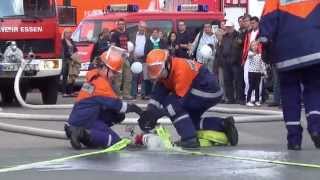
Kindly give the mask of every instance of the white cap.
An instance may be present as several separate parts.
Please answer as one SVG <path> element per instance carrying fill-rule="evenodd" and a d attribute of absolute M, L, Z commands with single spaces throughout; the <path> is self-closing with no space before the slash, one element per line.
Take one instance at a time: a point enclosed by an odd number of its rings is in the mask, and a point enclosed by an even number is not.
<path fill-rule="evenodd" d="M 230 22 L 232 21 L 227 20 L 225 24 L 226 27 L 234 27 L 234 23 Z"/>

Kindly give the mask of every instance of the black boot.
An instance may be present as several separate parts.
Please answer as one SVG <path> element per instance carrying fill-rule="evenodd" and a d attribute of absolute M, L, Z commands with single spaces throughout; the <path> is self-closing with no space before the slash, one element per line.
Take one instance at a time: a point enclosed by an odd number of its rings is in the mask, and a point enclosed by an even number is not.
<path fill-rule="evenodd" d="M 227 117 L 224 121 L 224 128 L 226 129 L 224 129 L 229 142 L 231 146 L 236 146 L 238 143 L 238 132 L 236 127 L 235 126 L 235 122 L 233 117 Z"/>
<path fill-rule="evenodd" d="M 80 127 L 74 127 L 70 126 L 69 129 L 71 133 L 70 134 L 70 143 L 73 148 L 77 150 L 80 150 L 82 147 L 81 142 L 84 140 L 88 139 L 89 136 L 85 129 Z"/>
<path fill-rule="evenodd" d="M 199 148 L 200 146 L 200 144 L 197 138 L 195 137 L 193 138 L 192 138 L 184 140 L 179 141 L 175 143 L 176 145 L 181 147 L 184 148 Z"/>
<path fill-rule="evenodd" d="M 314 144 L 317 149 L 320 149 L 320 135 L 316 134 L 312 134 L 314 135 L 311 135 L 312 141 L 313 139 Z"/>
<path fill-rule="evenodd" d="M 288 144 L 287 146 L 288 150 L 293 150 L 297 151 L 301 150 L 301 145 L 295 144 L 296 145 L 292 144 Z"/>
<path fill-rule="evenodd" d="M 64 130 L 67 138 L 70 139 L 71 135 L 70 126 L 67 124 L 64 125 Z"/>

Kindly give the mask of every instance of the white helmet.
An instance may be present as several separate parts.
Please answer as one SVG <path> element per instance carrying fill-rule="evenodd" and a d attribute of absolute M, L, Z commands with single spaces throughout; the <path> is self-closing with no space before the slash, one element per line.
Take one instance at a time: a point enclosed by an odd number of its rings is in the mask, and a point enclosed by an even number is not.
<path fill-rule="evenodd" d="M 134 50 L 134 44 L 130 41 L 128 41 L 127 44 L 127 49 L 129 53 L 133 52 Z"/>
<path fill-rule="evenodd" d="M 212 49 L 209 45 L 205 45 L 203 46 L 202 46 L 199 52 L 202 58 L 208 59 L 212 57 L 213 53 Z"/>

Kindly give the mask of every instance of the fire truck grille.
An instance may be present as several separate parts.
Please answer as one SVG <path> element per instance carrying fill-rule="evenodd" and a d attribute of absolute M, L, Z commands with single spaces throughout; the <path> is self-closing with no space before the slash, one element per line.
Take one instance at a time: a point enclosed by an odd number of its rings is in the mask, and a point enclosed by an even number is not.
<path fill-rule="evenodd" d="M 0 53 L 4 53 L 5 49 L 6 49 L 7 45 L 5 41 L 0 41 Z"/>
<path fill-rule="evenodd" d="M 54 40 L 50 39 L 44 39 L 40 40 L 13 40 L 16 41 L 17 45 L 24 53 L 28 53 L 32 49 L 33 52 L 36 53 L 53 53 L 55 49 L 54 48 Z M 8 45 L 8 43 L 6 43 L 10 40 L 0 41 L 0 49 L 3 53 L 4 51 Z"/>

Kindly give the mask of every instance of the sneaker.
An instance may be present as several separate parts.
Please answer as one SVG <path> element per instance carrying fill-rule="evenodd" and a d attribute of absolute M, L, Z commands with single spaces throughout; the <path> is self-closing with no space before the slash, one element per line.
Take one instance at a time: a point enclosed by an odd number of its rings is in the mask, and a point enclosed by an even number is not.
<path fill-rule="evenodd" d="M 311 135 L 312 141 L 313 141 L 316 148 L 319 149 L 320 149 L 320 135 Z"/>
<path fill-rule="evenodd" d="M 251 102 L 247 102 L 246 105 L 246 106 L 253 107 L 255 105 Z"/>
<path fill-rule="evenodd" d="M 287 146 L 288 150 L 293 150 L 297 151 L 301 150 L 301 145 L 295 144 L 288 144 Z"/>
<path fill-rule="evenodd" d="M 235 125 L 235 122 L 233 117 L 227 117 L 224 121 L 224 126 L 226 135 L 231 146 L 236 146 L 238 143 L 238 133 L 237 129 Z"/>
<path fill-rule="evenodd" d="M 200 144 L 197 138 L 195 137 L 190 139 L 185 140 L 181 140 L 175 143 L 178 147 L 179 146 L 183 148 L 199 148 L 200 146 Z"/>
<path fill-rule="evenodd" d="M 259 102 L 255 102 L 256 107 L 257 106 L 261 106 L 261 103 Z"/>

